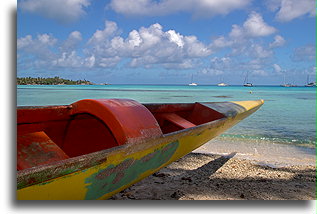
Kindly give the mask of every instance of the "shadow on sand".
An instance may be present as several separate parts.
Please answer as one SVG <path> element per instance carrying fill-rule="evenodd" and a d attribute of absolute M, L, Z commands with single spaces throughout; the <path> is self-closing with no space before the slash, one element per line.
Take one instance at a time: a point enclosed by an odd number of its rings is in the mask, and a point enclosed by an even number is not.
<path fill-rule="evenodd" d="M 112 197 L 112 199 L 122 199 L 129 200 L 129 199 L 150 200 L 250 200 L 310 200 L 315 198 L 315 170 L 311 169 L 302 169 L 294 167 L 290 168 L 273 168 L 266 166 L 262 166 L 251 164 L 246 165 L 240 167 L 236 160 L 231 158 L 235 157 L 235 153 L 225 156 L 217 156 L 209 154 L 190 153 L 181 159 L 140 182 Z M 197 168 L 188 169 L 184 166 L 189 163 L 197 164 L 199 162 L 205 163 Z"/>

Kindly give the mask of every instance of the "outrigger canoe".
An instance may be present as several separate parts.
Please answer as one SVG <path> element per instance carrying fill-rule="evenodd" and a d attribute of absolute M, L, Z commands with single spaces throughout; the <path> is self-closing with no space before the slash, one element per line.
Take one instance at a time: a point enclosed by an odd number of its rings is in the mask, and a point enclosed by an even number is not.
<path fill-rule="evenodd" d="M 263 104 L 263 100 L 230 102 L 217 102 L 166 104 L 141 104 L 137 101 L 125 99 L 85 99 L 69 105 L 55 106 L 17 107 L 17 200 L 57 200 L 106 199 L 148 176 L 199 147 L 253 113 Z"/>

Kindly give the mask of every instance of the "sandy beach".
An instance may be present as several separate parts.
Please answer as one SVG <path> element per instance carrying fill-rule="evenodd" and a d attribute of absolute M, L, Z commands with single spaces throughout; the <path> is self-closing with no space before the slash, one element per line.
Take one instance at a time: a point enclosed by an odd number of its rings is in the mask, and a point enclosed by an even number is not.
<path fill-rule="evenodd" d="M 255 161 L 236 157 L 236 153 L 232 153 L 228 155 L 205 154 L 194 152 L 187 155 L 136 184 L 113 196 L 111 200 L 316 200 L 315 174 L 316 170 L 315 165 L 288 165 L 276 167 L 260 164 Z"/>

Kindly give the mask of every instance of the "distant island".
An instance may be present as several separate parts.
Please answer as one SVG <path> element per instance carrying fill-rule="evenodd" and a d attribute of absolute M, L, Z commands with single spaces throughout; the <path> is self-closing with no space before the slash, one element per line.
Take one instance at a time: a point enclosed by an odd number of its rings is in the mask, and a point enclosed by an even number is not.
<path fill-rule="evenodd" d="M 75 80 L 77 81 L 65 79 L 55 76 L 57 77 L 49 78 L 35 77 L 37 78 L 31 77 L 20 77 L 22 78 L 17 77 L 17 85 L 93 85 L 95 84 L 91 82 L 86 80 Z"/>

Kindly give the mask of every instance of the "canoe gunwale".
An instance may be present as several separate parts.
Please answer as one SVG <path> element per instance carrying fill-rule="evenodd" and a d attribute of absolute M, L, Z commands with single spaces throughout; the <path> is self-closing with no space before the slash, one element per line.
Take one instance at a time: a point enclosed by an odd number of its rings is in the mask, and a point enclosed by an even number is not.
<path fill-rule="evenodd" d="M 65 160 L 58 161 L 51 164 L 47 164 L 18 171 L 17 174 L 17 183 L 18 189 L 25 188 L 25 187 L 40 183 L 45 181 L 63 176 L 96 166 L 107 161 L 107 157 L 119 151 L 121 151 L 128 155 L 163 144 L 167 144 L 187 135 L 201 132 L 207 129 L 210 129 L 223 124 L 230 118 L 225 117 L 221 119 L 216 120 L 189 128 L 162 135 L 162 136 L 138 142 L 131 144 L 126 144 L 111 148 L 75 157 L 70 158 Z M 31 183 L 30 180 L 35 177 L 38 177 L 40 174 L 49 176 L 46 179 L 38 180 Z M 63 173 L 63 171 L 67 171 L 67 173 Z"/>

